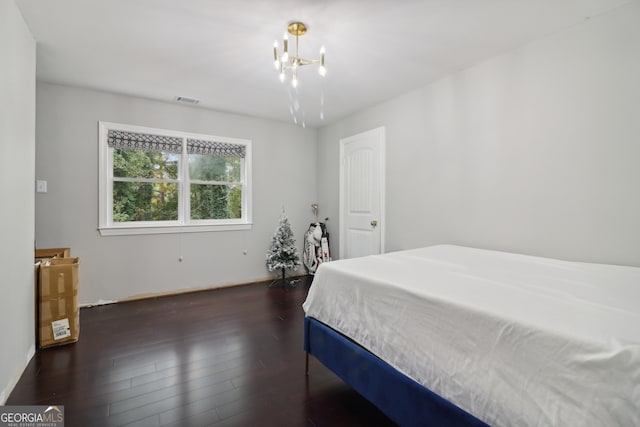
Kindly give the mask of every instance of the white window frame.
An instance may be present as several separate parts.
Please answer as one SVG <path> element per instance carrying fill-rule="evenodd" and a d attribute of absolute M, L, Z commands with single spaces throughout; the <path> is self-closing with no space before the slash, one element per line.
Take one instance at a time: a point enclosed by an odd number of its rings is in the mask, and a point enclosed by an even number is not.
<path fill-rule="evenodd" d="M 252 169 L 251 140 L 182 132 L 162 129 L 99 121 L 99 228 L 100 236 L 199 232 L 243 230 L 252 229 L 252 208 L 251 173 Z M 178 215 L 178 221 L 113 222 L 113 148 L 108 146 L 108 130 L 118 130 L 139 133 L 181 138 L 183 142 L 183 146 L 178 167 L 178 184 L 179 188 Z M 245 146 L 246 153 L 241 166 L 242 200 L 242 217 L 237 219 L 224 219 L 190 220 L 190 189 L 189 166 L 186 144 L 186 139 L 194 139 L 227 143 Z"/>

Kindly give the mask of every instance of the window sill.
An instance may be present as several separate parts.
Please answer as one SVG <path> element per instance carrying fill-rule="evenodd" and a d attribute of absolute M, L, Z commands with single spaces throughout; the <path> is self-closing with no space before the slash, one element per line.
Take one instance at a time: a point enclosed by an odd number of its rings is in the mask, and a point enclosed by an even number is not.
<path fill-rule="evenodd" d="M 156 234 L 174 234 L 181 233 L 204 232 L 234 231 L 249 230 L 252 228 L 252 223 L 243 223 L 238 224 L 194 225 L 151 226 L 132 226 L 100 227 L 98 230 L 101 236 L 141 235 Z"/>

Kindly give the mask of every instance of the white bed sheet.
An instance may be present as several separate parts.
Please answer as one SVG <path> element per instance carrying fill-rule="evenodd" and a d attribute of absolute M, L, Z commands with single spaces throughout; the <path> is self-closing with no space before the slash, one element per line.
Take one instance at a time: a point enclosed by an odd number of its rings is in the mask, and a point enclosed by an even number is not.
<path fill-rule="evenodd" d="M 351 338 L 405 374 L 482 420 L 494 426 L 640 426 L 640 268 L 571 262 L 449 245 L 430 247 L 321 264 L 303 306 L 305 313 Z"/>

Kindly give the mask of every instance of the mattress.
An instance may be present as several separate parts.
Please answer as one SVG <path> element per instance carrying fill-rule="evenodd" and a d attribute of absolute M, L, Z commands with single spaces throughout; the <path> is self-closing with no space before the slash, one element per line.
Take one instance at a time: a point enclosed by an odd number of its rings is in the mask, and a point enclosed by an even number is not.
<path fill-rule="evenodd" d="M 404 374 L 487 423 L 497 426 L 587 426 L 640 425 L 640 268 L 571 262 L 449 245 L 430 247 L 321 264 L 303 306 L 305 313 L 350 338 Z"/>

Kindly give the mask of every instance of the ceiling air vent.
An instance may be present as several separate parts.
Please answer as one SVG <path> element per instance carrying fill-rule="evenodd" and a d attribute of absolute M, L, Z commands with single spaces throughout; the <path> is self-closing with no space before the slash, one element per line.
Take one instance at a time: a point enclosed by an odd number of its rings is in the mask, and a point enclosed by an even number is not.
<path fill-rule="evenodd" d="M 176 96 L 175 99 L 176 101 L 189 104 L 194 105 L 198 104 L 200 101 L 196 99 L 185 97 L 180 96 Z"/>

